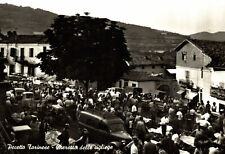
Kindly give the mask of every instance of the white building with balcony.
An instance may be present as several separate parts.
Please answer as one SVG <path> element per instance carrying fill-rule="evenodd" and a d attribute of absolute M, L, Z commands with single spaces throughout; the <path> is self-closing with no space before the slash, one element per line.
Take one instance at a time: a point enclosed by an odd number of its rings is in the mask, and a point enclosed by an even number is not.
<path fill-rule="evenodd" d="M 37 57 L 37 56 L 40 52 L 44 52 L 51 48 L 50 47 L 49 43 L 48 45 L 47 38 L 43 35 L 17 35 L 15 36 L 8 37 L 1 39 L 0 40 L 0 56 L 6 58 L 8 61 L 5 66 L 6 66 L 5 70 L 3 71 L 8 74 L 6 75 L 16 74 L 20 74 L 28 76 L 42 76 L 44 73 L 39 69 L 41 68 L 37 65 L 40 61 Z"/>
<path fill-rule="evenodd" d="M 217 106 L 217 111 L 225 107 L 225 48 L 225 42 L 206 41 L 198 40 L 184 40 L 175 50 L 177 51 L 176 60 L 176 78 L 181 88 L 180 93 L 185 91 L 189 94 L 186 94 L 186 98 L 192 100 L 195 96 L 199 96 L 198 100 L 201 101 L 201 100 L 206 104 L 208 100 L 212 106 L 213 102 L 215 102 Z"/>

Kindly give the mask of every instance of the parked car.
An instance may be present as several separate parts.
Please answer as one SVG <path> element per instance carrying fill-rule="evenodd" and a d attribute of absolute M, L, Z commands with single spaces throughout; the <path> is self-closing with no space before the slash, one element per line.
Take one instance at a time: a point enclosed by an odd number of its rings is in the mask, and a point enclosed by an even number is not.
<path fill-rule="evenodd" d="M 79 126 L 82 128 L 86 128 L 87 129 L 89 133 L 89 137 L 91 142 L 101 144 L 105 144 L 109 143 L 113 141 L 120 141 L 124 140 L 128 142 L 131 140 L 131 136 L 126 132 L 124 126 L 124 122 L 118 117 L 112 114 L 107 112 L 98 111 L 92 110 L 94 111 L 81 111 L 79 116 L 78 119 Z"/>
<path fill-rule="evenodd" d="M 36 105 L 34 99 L 34 93 L 32 92 L 23 92 L 22 101 L 22 106 L 25 107 L 34 108 Z"/>
<path fill-rule="evenodd" d="M 14 88 L 15 95 L 15 99 L 18 101 L 22 100 L 23 94 L 24 91 L 25 93 L 25 89 L 23 88 Z"/>

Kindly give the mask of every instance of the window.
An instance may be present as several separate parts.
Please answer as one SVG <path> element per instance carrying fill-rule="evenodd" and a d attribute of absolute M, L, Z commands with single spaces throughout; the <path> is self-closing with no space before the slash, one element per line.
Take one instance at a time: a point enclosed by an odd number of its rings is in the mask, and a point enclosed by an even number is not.
<path fill-rule="evenodd" d="M 136 84 L 134 83 L 132 83 L 132 87 L 136 87 Z"/>
<path fill-rule="evenodd" d="M 111 123 L 113 124 L 109 124 L 109 126 L 108 126 L 111 131 L 114 132 L 124 131 L 124 127 L 122 123 Z"/>
<path fill-rule="evenodd" d="M 4 48 L 1 48 L 0 55 L 0 57 L 4 57 Z"/>
<path fill-rule="evenodd" d="M 156 68 L 155 67 L 155 65 L 152 65 L 152 69 Z"/>
<path fill-rule="evenodd" d="M 186 53 L 182 53 L 182 60 L 185 61 L 187 60 L 187 54 Z"/>
<path fill-rule="evenodd" d="M 33 67 L 28 67 L 28 75 L 35 76 L 35 68 Z"/>
<path fill-rule="evenodd" d="M 43 48 L 43 52 L 46 52 L 47 50 L 48 49 L 44 46 Z"/>
<path fill-rule="evenodd" d="M 29 50 L 29 57 L 34 57 L 34 50 L 35 49 L 31 48 Z"/>
<path fill-rule="evenodd" d="M 16 55 L 16 49 L 15 48 L 11 48 L 10 51 L 10 55 L 11 57 L 15 57 Z"/>
<path fill-rule="evenodd" d="M 9 74 L 15 73 L 15 65 L 10 65 L 9 68 Z"/>
<path fill-rule="evenodd" d="M 144 69 L 146 67 L 143 66 L 140 68 Z"/>
<path fill-rule="evenodd" d="M 86 124 L 94 128 L 98 128 L 99 126 L 98 127 L 98 122 L 94 119 L 87 119 Z"/>
<path fill-rule="evenodd" d="M 122 87 L 122 81 L 120 79 L 119 83 L 119 87 Z"/>
<path fill-rule="evenodd" d="M 201 69 L 201 77 L 203 80 L 203 66 Z"/>
<path fill-rule="evenodd" d="M 194 53 L 193 58 L 193 60 L 196 61 L 196 55 Z"/>
<path fill-rule="evenodd" d="M 190 79 L 190 72 L 189 71 L 185 71 L 186 82 L 187 81 L 191 80 Z"/>
<path fill-rule="evenodd" d="M 20 48 L 20 57 L 23 58 L 24 58 L 24 48 Z"/>
<path fill-rule="evenodd" d="M 21 65 L 21 74 L 24 74 L 24 65 Z"/>
<path fill-rule="evenodd" d="M 100 122 L 99 125 L 99 129 L 106 131 L 108 131 L 108 128 L 104 123 Z"/>
<path fill-rule="evenodd" d="M 126 80 L 124 80 L 124 87 L 127 87 L 128 85 L 128 81 Z"/>

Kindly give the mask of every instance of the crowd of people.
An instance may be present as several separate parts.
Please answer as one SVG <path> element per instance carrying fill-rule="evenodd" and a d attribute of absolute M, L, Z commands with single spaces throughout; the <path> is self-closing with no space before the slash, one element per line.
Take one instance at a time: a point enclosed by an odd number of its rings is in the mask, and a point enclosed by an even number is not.
<path fill-rule="evenodd" d="M 82 87 L 73 88 L 68 85 L 35 85 L 31 83 L 13 84 L 11 91 L 7 93 L 6 105 L 7 107 L 7 114 L 6 119 L 2 122 L 5 129 L 15 143 L 15 135 L 9 126 L 14 124 L 21 125 L 29 125 L 32 129 L 32 139 L 28 141 L 33 144 L 44 145 L 46 144 L 45 136 L 48 129 L 53 128 L 57 125 L 64 127 L 63 131 L 58 139 L 60 140 L 59 144 L 64 145 L 69 145 L 69 139 L 70 135 L 68 130 L 71 123 L 76 122 L 81 110 L 98 110 L 104 112 L 109 112 L 119 117 L 124 121 L 125 129 L 132 137 L 132 141 L 128 144 L 124 145 L 122 141 L 120 145 L 114 145 L 112 153 L 145 154 L 163 153 L 168 154 L 176 154 L 182 151 L 198 154 L 203 154 L 212 152 L 217 153 L 225 153 L 225 123 L 224 110 L 220 111 L 219 115 L 215 116 L 216 107 L 214 103 L 212 107 L 208 101 L 205 106 L 204 102 L 199 103 L 195 106 L 185 106 L 181 101 L 168 96 L 161 98 L 154 97 L 140 93 L 131 93 L 119 92 L 114 89 L 110 89 L 103 92 L 100 92 L 94 89 L 89 89 L 87 94 Z M 33 92 L 35 107 L 27 105 L 18 108 L 19 99 L 18 101 L 13 90 L 16 87 L 22 87 L 27 91 Z M 87 133 L 82 133 L 81 136 L 75 143 L 79 143 L 84 138 L 83 144 L 88 144 Z M 194 139 L 193 144 L 185 141 L 184 136 L 192 136 Z M 13 114 L 21 120 L 14 120 Z"/>

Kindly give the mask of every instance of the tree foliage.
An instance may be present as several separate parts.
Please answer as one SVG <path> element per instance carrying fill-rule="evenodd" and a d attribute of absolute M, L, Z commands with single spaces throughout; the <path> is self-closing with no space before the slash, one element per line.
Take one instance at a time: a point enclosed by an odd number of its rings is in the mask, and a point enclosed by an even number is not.
<path fill-rule="evenodd" d="M 63 79 L 63 78 L 76 79 L 87 82 L 92 81 L 102 82 L 108 85 L 116 81 L 121 77 L 123 73 L 129 70 L 129 67 L 126 62 L 131 60 L 130 54 L 127 49 L 126 42 L 124 35 L 124 28 L 118 26 L 116 22 L 103 18 L 94 18 L 87 15 L 85 16 L 80 16 L 78 13 L 76 16 L 72 16 L 68 17 L 60 15 L 55 20 L 50 29 L 46 30 L 45 34 L 48 38 L 50 45 L 51 50 L 41 53 L 37 56 L 41 59 L 41 69 L 46 73 L 51 75 L 56 74 L 58 78 Z"/>

